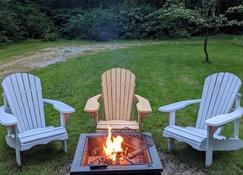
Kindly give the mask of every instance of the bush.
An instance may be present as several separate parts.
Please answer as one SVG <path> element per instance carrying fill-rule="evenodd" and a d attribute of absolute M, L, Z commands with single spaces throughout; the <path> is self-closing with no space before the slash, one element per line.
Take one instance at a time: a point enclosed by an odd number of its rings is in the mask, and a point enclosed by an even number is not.
<path fill-rule="evenodd" d="M 236 23 L 230 26 L 226 27 L 223 28 L 223 31 L 227 33 L 239 34 L 243 34 L 243 5 L 238 5 L 240 6 L 230 7 L 226 12 L 226 17 L 230 20 L 235 20 L 236 22 Z"/>
<path fill-rule="evenodd" d="M 57 39 L 58 38 L 56 33 L 52 32 L 53 33 L 49 32 L 51 33 L 46 33 L 44 36 L 43 40 L 46 41 L 56 41 Z"/>
<path fill-rule="evenodd" d="M 80 13 L 73 15 L 71 15 L 68 20 L 67 18 L 67 23 L 63 25 L 60 29 L 61 36 L 66 38 L 73 39 L 73 38 L 78 39 L 92 39 L 100 41 L 108 41 L 106 40 L 116 39 L 118 35 L 117 28 L 116 17 L 116 13 L 111 10 L 91 9 L 93 10 L 88 10 L 84 12 L 80 11 Z"/>
<path fill-rule="evenodd" d="M 119 35 L 119 32 L 117 24 L 117 17 L 115 13 L 111 11 L 103 10 L 104 11 L 99 11 L 93 21 L 90 31 L 91 38 L 96 40 L 99 41 L 106 41 L 110 40 L 117 39 Z"/>
<path fill-rule="evenodd" d="M 7 43 L 20 41 L 26 39 L 43 39 L 46 33 L 50 32 L 53 27 L 54 26 L 52 22 L 45 14 L 41 12 L 39 8 L 33 4 L 29 3 L 28 4 L 20 3 L 16 2 L 18 1 L 10 1 L 8 2 L 0 2 L 0 10 L 1 8 L 0 15 L 0 42 L 3 43 Z"/>
<path fill-rule="evenodd" d="M 242 21 L 243 19 L 243 5 L 238 5 L 240 6 L 230 7 L 226 12 L 226 14 L 229 19 L 234 20 L 234 19 L 240 21 Z"/>
<path fill-rule="evenodd" d="M 117 10 L 103 10 L 99 9 L 81 10 L 68 18 L 67 21 L 60 29 L 61 36 L 72 39 L 76 38 L 81 39 L 93 39 L 101 41 L 105 41 L 113 39 L 151 39 L 174 38 L 188 37 L 193 34 L 197 33 L 197 21 L 200 16 L 198 12 L 193 10 L 187 9 L 181 4 L 172 4 L 167 7 L 155 10 L 155 9 L 149 6 L 140 7 L 136 8 L 129 8 Z"/>
<path fill-rule="evenodd" d="M 181 4 L 173 4 L 168 7 L 156 10 L 151 7 L 147 6 L 138 8 L 130 8 L 115 10 L 111 10 L 93 9 L 84 11 L 80 10 L 80 12 L 70 16 L 67 21 L 60 29 L 61 36 L 68 38 L 89 39 L 93 39 L 101 41 L 105 41 L 113 39 L 151 39 L 174 38 L 189 37 L 189 36 L 197 33 L 197 21 L 200 16 L 198 12 L 194 10 L 187 9 Z"/>
<path fill-rule="evenodd" d="M 196 21 L 199 16 L 199 14 L 195 11 L 188 9 L 187 9 L 182 5 L 173 4 L 168 7 L 156 10 L 146 14 L 147 11 L 145 11 L 145 15 L 140 15 L 140 21 L 135 25 L 138 25 L 138 29 L 139 33 L 137 36 L 144 38 L 151 38 L 155 39 L 168 38 L 177 38 L 181 36 L 181 35 L 186 36 L 190 36 L 188 35 L 194 34 L 194 31 L 197 26 L 197 22 Z"/>
<path fill-rule="evenodd" d="M 9 43 L 18 41 L 24 39 L 22 30 L 20 27 L 19 21 L 17 19 L 17 15 L 14 11 L 7 8 L 6 9 L 6 4 L 0 3 L 0 39 L 0 43 Z"/>
<path fill-rule="evenodd" d="M 43 39 L 46 33 L 48 33 L 53 27 L 52 21 L 43 13 L 41 13 L 39 9 L 34 5 L 20 5 L 22 6 L 17 6 L 15 10 L 17 15 L 18 15 L 19 24 L 21 27 L 25 38 L 38 39 Z"/>

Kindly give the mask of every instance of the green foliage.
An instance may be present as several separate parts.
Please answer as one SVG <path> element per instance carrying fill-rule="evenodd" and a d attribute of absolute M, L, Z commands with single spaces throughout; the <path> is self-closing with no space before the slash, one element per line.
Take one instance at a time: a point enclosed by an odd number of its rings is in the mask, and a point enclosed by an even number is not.
<path fill-rule="evenodd" d="M 19 22 L 17 19 L 17 15 L 14 11 L 7 8 L 6 9 L 7 4 L 0 2 L 0 39 L 0 43 L 2 43 L 7 42 L 5 43 L 15 42 L 23 39 L 23 32 L 20 27 Z"/>
<path fill-rule="evenodd" d="M 71 38 L 75 38 L 79 39 L 84 38 L 85 40 L 86 36 L 84 35 L 88 35 L 89 30 L 88 21 L 84 16 L 80 15 L 74 15 L 76 16 L 72 16 L 68 19 L 66 24 L 61 28 L 60 27 L 60 32 L 63 37 L 71 39 Z"/>
<path fill-rule="evenodd" d="M 243 31 L 243 5 L 229 8 L 226 12 L 226 15 L 220 13 L 219 2 L 223 8 L 238 4 L 233 2 L 225 5 L 218 1 L 214 0 L 203 0 L 199 2 L 192 3 L 192 1 L 174 0 L 152 0 L 148 1 L 144 0 L 92 0 L 88 1 L 84 0 L 72 0 L 68 1 L 64 0 L 46 0 L 48 1 L 38 0 L 33 1 L 25 0 L 10 0 L 6 1 L 0 1 L 0 43 L 7 43 L 16 42 L 27 39 L 43 39 L 46 41 L 51 41 L 59 37 L 71 39 L 88 39 L 102 41 L 106 41 L 116 39 L 153 39 L 176 38 L 187 38 L 196 35 L 200 35 L 208 29 L 211 31 L 218 31 L 218 29 L 225 32 L 241 34 Z M 210 3 L 211 5 L 210 11 L 208 11 Z"/>
<path fill-rule="evenodd" d="M 71 38 L 82 39 L 93 39 L 101 41 L 105 41 L 118 38 L 116 29 L 117 31 L 116 13 L 111 10 L 91 9 L 93 10 L 88 10 L 84 12 L 80 11 L 81 12 L 70 16 L 66 21 L 68 21 L 60 29 L 61 36 L 71 39 Z"/>
<path fill-rule="evenodd" d="M 8 2 L 0 2 L 0 43 L 5 43 L 16 42 L 22 40 L 31 38 L 32 39 L 42 39 L 54 26 L 51 20 L 43 13 L 40 10 L 37 6 L 31 3 L 20 3 L 16 1 L 10 1 Z"/>
<path fill-rule="evenodd" d="M 112 11 L 102 10 L 104 11 L 98 11 L 91 26 L 90 32 L 91 38 L 99 41 L 106 41 L 114 39 L 117 39 L 119 34 L 119 29 L 117 25 L 117 21 L 116 18 L 117 18 L 116 14 Z"/>
<path fill-rule="evenodd" d="M 149 34 L 152 29 L 149 25 L 148 23 L 149 18 L 148 15 L 154 11 L 150 8 L 148 7 L 144 7 L 142 8 L 131 8 L 123 9 L 119 10 L 117 16 L 119 33 L 119 37 L 122 39 L 139 39 L 150 38 Z M 152 23 L 156 22 L 151 20 L 150 22 Z"/>
<path fill-rule="evenodd" d="M 16 10 L 15 8 L 16 13 L 18 16 L 19 23 L 23 32 L 24 32 L 24 36 L 25 38 L 40 39 L 44 38 L 45 34 L 51 30 L 52 26 L 52 24 L 48 17 L 43 13 L 41 13 L 37 6 L 32 5 L 26 5 L 16 6 Z"/>
<path fill-rule="evenodd" d="M 183 4 L 171 4 L 171 5 L 165 8 L 163 8 L 153 12 L 151 15 L 152 19 L 156 19 L 156 22 L 154 26 L 151 26 L 158 29 L 159 30 L 154 32 L 156 32 L 160 31 L 161 32 L 167 37 L 177 38 L 182 37 L 186 37 L 195 34 L 195 33 L 197 26 L 197 21 L 200 17 L 199 13 L 196 11 L 188 9 L 187 10 Z"/>
<path fill-rule="evenodd" d="M 47 34 L 46 32 L 43 38 L 44 41 L 56 41 L 58 37 L 56 33 L 54 32 L 48 32 Z"/>
<path fill-rule="evenodd" d="M 114 10 L 107 10 L 95 9 L 84 11 L 80 11 L 80 14 L 71 15 L 67 21 L 60 30 L 62 36 L 69 38 L 88 39 L 93 39 L 101 41 L 105 41 L 113 39 L 151 39 L 174 38 L 188 37 L 194 34 L 196 30 L 197 26 L 197 21 L 200 16 L 198 12 L 193 10 L 187 9 L 181 4 L 173 4 L 169 6 L 170 7 L 155 10 L 154 8 L 148 6 L 137 8 L 130 8 Z"/>
<path fill-rule="evenodd" d="M 228 33 L 241 34 L 243 34 L 243 5 L 238 5 L 240 6 L 230 7 L 226 12 L 226 17 L 231 20 L 230 27 L 225 28 L 224 31 Z"/>
<path fill-rule="evenodd" d="M 243 10 L 242 6 L 235 7 L 229 8 L 226 12 L 226 14 L 218 14 L 214 11 L 216 11 L 216 0 L 208 1 L 209 0 L 204 0 L 202 8 L 199 11 L 201 15 L 201 17 L 197 20 L 198 26 L 198 30 L 204 33 L 208 32 L 212 32 L 212 31 L 216 32 L 221 31 L 228 33 L 240 34 L 243 30 L 242 31 L 243 21 L 241 20 L 237 20 L 235 14 L 240 13 L 242 9 Z"/>
<path fill-rule="evenodd" d="M 226 12 L 227 17 L 229 17 L 231 19 L 235 19 L 241 21 L 243 20 L 243 5 L 239 5 L 239 6 L 230 7 Z"/>

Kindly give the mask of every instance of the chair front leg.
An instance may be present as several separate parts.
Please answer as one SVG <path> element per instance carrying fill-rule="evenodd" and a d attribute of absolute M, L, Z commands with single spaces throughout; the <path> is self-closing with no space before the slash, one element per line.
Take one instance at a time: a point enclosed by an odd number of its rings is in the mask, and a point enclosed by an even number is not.
<path fill-rule="evenodd" d="M 91 116 L 95 122 L 97 126 L 98 120 L 98 111 L 95 112 L 93 112 L 92 111 Z"/>
<path fill-rule="evenodd" d="M 70 113 L 60 113 L 60 120 L 61 126 L 65 127 L 67 121 L 69 116 L 70 116 Z M 63 151 L 66 152 L 67 152 L 67 140 L 63 140 L 62 143 Z"/>
<path fill-rule="evenodd" d="M 138 112 L 138 119 L 139 129 L 141 126 L 141 121 L 143 121 L 144 120 L 145 116 L 149 114 L 149 112 L 145 113 L 147 112 Z"/>
<path fill-rule="evenodd" d="M 239 137 L 240 121 L 240 119 L 238 119 L 234 121 L 234 138 L 238 139 Z"/>
<path fill-rule="evenodd" d="M 169 113 L 169 125 L 175 125 L 175 111 L 173 111 Z"/>
<path fill-rule="evenodd" d="M 14 134 L 15 142 L 15 147 L 16 157 L 16 161 L 19 167 L 20 165 L 21 167 L 21 154 L 18 141 L 17 134 L 18 136 L 17 129 L 17 125 L 11 126 L 11 129 L 8 129 L 12 131 L 8 131 Z"/>
<path fill-rule="evenodd" d="M 169 114 L 169 125 L 175 125 L 175 111 L 171 112 Z M 174 138 L 168 138 L 168 151 L 171 152 L 172 152 L 172 151 L 174 147 Z"/>
<path fill-rule="evenodd" d="M 65 127 L 65 125 L 70 115 L 70 113 L 60 113 L 60 122 L 61 126 Z"/>
<path fill-rule="evenodd" d="M 209 126 L 208 125 L 207 134 L 206 150 L 205 166 L 208 167 L 210 167 L 212 165 L 213 157 L 213 135 L 215 131 L 217 128 Z"/>

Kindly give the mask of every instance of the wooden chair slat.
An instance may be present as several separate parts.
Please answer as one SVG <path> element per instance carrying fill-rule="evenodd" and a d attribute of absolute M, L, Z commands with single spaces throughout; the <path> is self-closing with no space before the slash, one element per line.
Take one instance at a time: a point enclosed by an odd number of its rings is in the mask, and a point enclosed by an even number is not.
<path fill-rule="evenodd" d="M 106 116 L 106 120 L 130 120 L 131 111 L 132 107 L 132 103 L 134 95 L 135 81 L 135 75 L 129 71 L 121 68 L 113 68 L 113 69 L 106 71 L 102 76 L 102 90 L 104 102 Z"/>

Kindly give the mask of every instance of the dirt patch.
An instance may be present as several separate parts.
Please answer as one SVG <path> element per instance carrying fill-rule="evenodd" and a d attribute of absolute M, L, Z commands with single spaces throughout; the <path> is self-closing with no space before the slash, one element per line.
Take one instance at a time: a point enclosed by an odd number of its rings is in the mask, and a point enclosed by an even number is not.
<path fill-rule="evenodd" d="M 25 72 L 38 68 L 45 67 L 51 64 L 62 61 L 66 61 L 68 59 L 83 55 L 92 54 L 103 51 L 108 50 L 117 49 L 121 49 L 131 47 L 136 47 L 151 44 L 159 44 L 159 42 L 150 42 L 152 43 L 147 42 L 149 43 L 139 44 L 106 44 L 88 45 L 69 47 L 48 48 L 42 49 L 28 56 L 23 56 L 17 57 L 14 59 L 7 60 L 0 62 L 0 78 L 2 78 L 12 73 L 19 72 Z"/>

